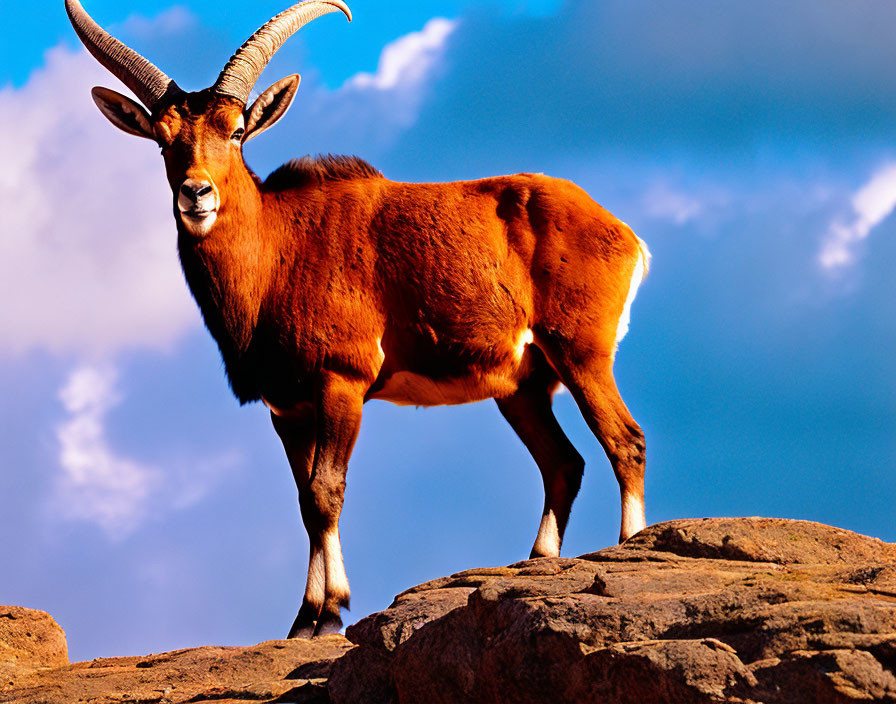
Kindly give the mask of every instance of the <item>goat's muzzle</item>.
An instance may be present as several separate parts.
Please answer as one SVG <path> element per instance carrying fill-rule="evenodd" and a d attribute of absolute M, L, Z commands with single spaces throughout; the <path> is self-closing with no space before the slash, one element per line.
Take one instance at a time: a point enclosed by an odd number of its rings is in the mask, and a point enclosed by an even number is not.
<path fill-rule="evenodd" d="M 217 190 L 211 182 L 189 178 L 184 181 L 180 187 L 177 196 L 177 204 L 182 221 L 189 231 L 198 235 L 205 235 L 214 223 L 220 203 L 218 197 Z"/>

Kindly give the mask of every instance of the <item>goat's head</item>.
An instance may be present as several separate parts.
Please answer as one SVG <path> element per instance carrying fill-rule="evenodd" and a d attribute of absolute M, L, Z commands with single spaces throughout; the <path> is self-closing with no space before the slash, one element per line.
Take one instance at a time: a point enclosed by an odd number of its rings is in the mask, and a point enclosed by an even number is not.
<path fill-rule="evenodd" d="M 221 213 L 227 213 L 228 181 L 246 170 L 242 156 L 242 144 L 271 126 L 285 114 L 298 88 L 300 77 L 295 74 L 282 79 L 263 92 L 251 106 L 247 106 L 249 96 L 262 71 L 286 39 L 316 17 L 339 10 L 351 20 L 351 13 L 342 0 L 306 0 L 277 15 L 258 30 L 231 58 L 212 87 L 189 94 L 151 63 L 107 33 L 93 21 L 77 0 L 65 0 L 66 10 L 79 37 L 91 54 L 133 91 L 143 105 L 107 88 L 95 87 L 91 93 L 101 112 L 116 126 L 128 133 L 156 141 L 161 148 L 174 198 L 176 212 L 187 231 L 200 237 L 208 234 Z"/>

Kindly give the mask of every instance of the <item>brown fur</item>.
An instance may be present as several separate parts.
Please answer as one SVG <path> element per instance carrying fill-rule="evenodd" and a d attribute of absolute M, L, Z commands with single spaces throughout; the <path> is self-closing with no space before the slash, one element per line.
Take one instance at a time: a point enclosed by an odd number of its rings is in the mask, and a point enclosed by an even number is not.
<path fill-rule="evenodd" d="M 349 180 L 359 178 L 382 178 L 381 172 L 360 158 L 329 154 L 316 157 L 305 156 L 299 159 L 293 159 L 272 172 L 264 182 L 262 187 L 265 191 L 276 192 L 311 184 L 319 185 L 328 180 Z"/>

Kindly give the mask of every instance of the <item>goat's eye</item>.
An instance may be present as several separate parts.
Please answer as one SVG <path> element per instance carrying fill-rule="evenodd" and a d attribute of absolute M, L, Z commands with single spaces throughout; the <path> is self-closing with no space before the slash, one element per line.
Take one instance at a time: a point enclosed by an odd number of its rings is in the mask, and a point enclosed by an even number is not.
<path fill-rule="evenodd" d="M 231 140 L 239 141 L 241 140 L 245 132 L 244 128 L 240 127 L 235 130 L 231 136 Z"/>

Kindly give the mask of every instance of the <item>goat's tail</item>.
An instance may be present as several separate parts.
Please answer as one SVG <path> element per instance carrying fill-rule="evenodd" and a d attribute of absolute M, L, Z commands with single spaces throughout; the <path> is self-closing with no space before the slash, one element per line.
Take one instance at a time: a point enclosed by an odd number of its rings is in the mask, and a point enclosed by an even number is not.
<path fill-rule="evenodd" d="M 646 243 L 641 238 L 636 235 L 638 242 L 640 255 L 643 263 L 643 268 L 642 281 L 646 277 L 650 270 L 651 254 Z"/>

